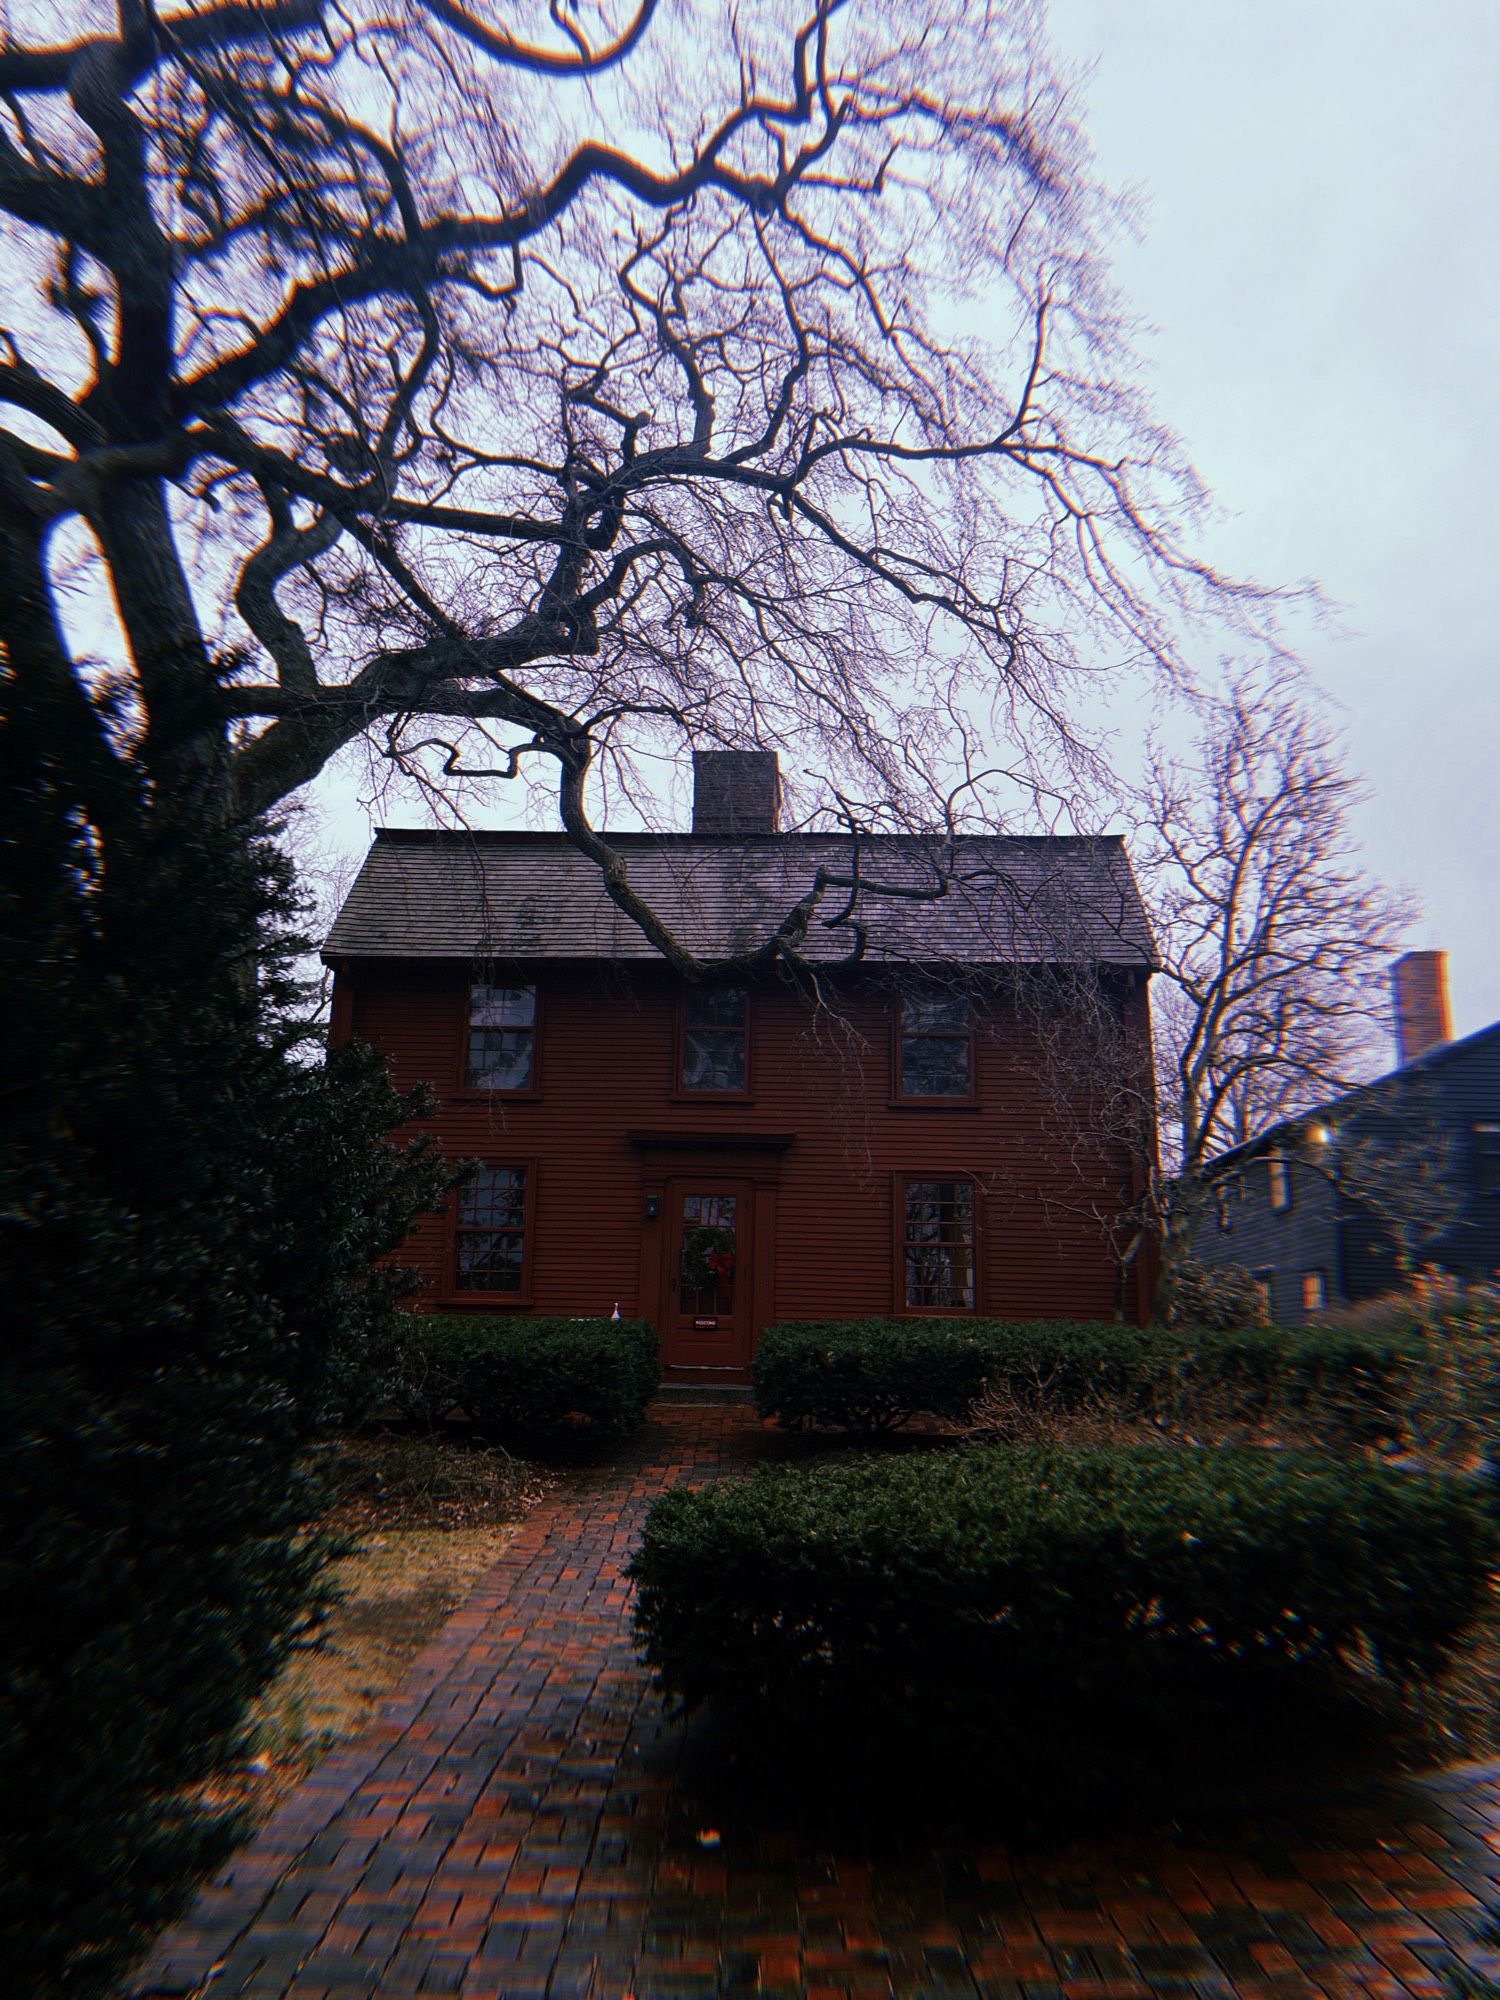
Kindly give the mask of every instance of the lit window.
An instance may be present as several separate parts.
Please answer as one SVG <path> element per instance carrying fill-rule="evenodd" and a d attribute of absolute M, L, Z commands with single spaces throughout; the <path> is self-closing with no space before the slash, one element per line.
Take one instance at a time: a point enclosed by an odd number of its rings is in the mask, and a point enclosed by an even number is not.
<path fill-rule="evenodd" d="M 1221 1233 L 1232 1233 L 1233 1221 L 1229 1204 L 1229 1190 L 1221 1186 L 1216 1192 L 1217 1227 Z"/>
<path fill-rule="evenodd" d="M 691 1093 L 745 1093 L 747 1086 L 748 993 L 742 988 L 691 989 L 683 998 L 681 1055 L 679 1068 L 680 1090 Z"/>
<path fill-rule="evenodd" d="M 531 1089 L 535 1067 L 536 988 L 530 985 L 518 986 L 476 984 L 470 989 L 465 1076 L 467 1087 L 501 1092 Z"/>
<path fill-rule="evenodd" d="M 973 1185 L 966 1178 L 905 1181 L 902 1247 L 904 1302 L 908 1308 L 941 1311 L 973 1311 L 975 1302 Z"/>
<path fill-rule="evenodd" d="M 1267 1159 L 1270 1203 L 1272 1210 L 1280 1212 L 1288 1210 L 1292 1204 L 1292 1185 L 1290 1164 L 1280 1152 L 1272 1152 Z"/>
<path fill-rule="evenodd" d="M 1321 1269 L 1312 1269 L 1302 1272 L 1302 1303 L 1304 1312 L 1315 1312 L 1324 1309 L 1328 1302 L 1326 1273 Z"/>
<path fill-rule="evenodd" d="M 1269 1321 L 1272 1315 L 1273 1306 L 1272 1291 L 1272 1272 L 1266 1268 L 1251 1272 L 1251 1281 L 1257 1297 L 1262 1320 Z"/>
<path fill-rule="evenodd" d="M 491 1293 L 521 1293 L 526 1269 L 527 1174 L 525 1167 L 495 1168 L 483 1168 L 459 1190 L 456 1241 L 455 1289 Z"/>
<path fill-rule="evenodd" d="M 901 994 L 899 1001 L 898 1094 L 905 1099 L 970 1098 L 973 1088 L 973 1041 L 969 999 L 961 994 L 934 992 Z"/>

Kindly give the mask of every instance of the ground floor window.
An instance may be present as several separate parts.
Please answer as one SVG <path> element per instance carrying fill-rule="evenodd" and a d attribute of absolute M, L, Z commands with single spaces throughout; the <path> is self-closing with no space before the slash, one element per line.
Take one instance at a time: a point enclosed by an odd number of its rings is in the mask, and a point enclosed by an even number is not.
<path fill-rule="evenodd" d="M 1304 1311 L 1311 1312 L 1324 1309 L 1328 1303 L 1328 1292 L 1326 1272 L 1320 1268 L 1305 1270 L 1302 1275 L 1302 1303 Z"/>
<path fill-rule="evenodd" d="M 456 1234 L 455 1288 L 460 1291 L 519 1294 L 523 1291 L 527 1265 L 528 1172 L 525 1167 L 486 1167 L 459 1189 Z"/>
<path fill-rule="evenodd" d="M 937 1311 L 973 1311 L 975 1306 L 975 1244 L 973 1183 L 965 1178 L 912 1178 L 904 1180 L 901 1208 L 901 1247 L 904 1303 L 909 1309 Z"/>

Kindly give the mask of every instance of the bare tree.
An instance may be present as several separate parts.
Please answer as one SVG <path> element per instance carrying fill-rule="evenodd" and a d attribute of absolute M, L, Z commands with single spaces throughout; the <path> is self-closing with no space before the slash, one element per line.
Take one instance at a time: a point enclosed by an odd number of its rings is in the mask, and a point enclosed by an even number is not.
<path fill-rule="evenodd" d="M 1348 818 L 1365 794 L 1345 767 L 1339 738 L 1285 680 L 1243 676 L 1210 717 L 1192 757 L 1154 754 L 1137 803 L 1136 861 L 1156 929 L 1160 968 L 1153 988 L 1159 1122 L 1167 1177 L 1158 1197 L 1169 1254 L 1182 1247 L 1202 1204 L 1203 1170 L 1217 1154 L 1350 1088 L 1372 1068 L 1389 1020 L 1388 964 L 1413 916 L 1407 903 L 1372 880 L 1360 860 Z"/>
<path fill-rule="evenodd" d="M 192 795 L 208 813 L 264 812 L 358 739 L 460 805 L 478 785 L 548 772 L 567 834 L 599 863 L 611 894 L 680 969 L 695 970 L 594 823 L 600 796 L 646 789 L 652 760 L 689 742 L 758 743 L 835 779 L 848 825 L 953 824 L 995 783 L 1062 784 L 1087 763 L 1070 688 L 1079 667 L 1176 670 L 1179 617 L 1210 614 L 1266 641 L 1274 600 L 1216 577 L 1185 545 L 1200 493 L 1183 451 L 1142 409 L 1099 247 L 1110 213 L 1038 38 L 1037 9 L 940 0 L 916 14 L 831 0 L 716 11 L 642 0 L 487 11 L 486 1 L 41 0 L 13 10 L 0 51 L 0 195 L 9 275 L 0 348 L 0 637 L 10 672 L 76 770 L 99 854 L 130 838 L 147 800 Z M 792 955 L 836 883 L 820 876 L 762 944 L 762 958 Z"/>

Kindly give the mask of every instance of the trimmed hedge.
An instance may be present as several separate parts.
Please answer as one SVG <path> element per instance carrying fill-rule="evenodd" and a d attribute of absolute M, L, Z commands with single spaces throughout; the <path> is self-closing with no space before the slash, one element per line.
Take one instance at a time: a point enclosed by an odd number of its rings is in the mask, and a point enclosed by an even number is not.
<path fill-rule="evenodd" d="M 1358 1656 L 1394 1685 L 1436 1673 L 1480 1610 L 1496 1537 L 1480 1503 L 1462 1484 L 1311 1454 L 1141 1446 L 1072 1451 L 974 1446 L 933 1454 L 765 1468 L 743 1481 L 669 1492 L 653 1506 L 635 1563 L 637 1635 L 665 1690 L 692 1706 L 710 1699 L 742 1720 L 843 1738 L 868 1727 L 889 1743 L 938 1731 L 956 1746 L 1025 1755 L 1106 1729 L 1119 1755 L 1147 1755 L 1134 1724 L 1180 1726 L 1190 1710 L 1217 1712 L 1257 1688 L 1353 1687 Z"/>
<path fill-rule="evenodd" d="M 658 1339 L 648 1320 L 627 1320 L 408 1314 L 384 1360 L 389 1398 L 411 1415 L 435 1425 L 457 1407 L 489 1437 L 545 1449 L 578 1442 L 606 1450 L 620 1443 L 638 1426 L 659 1382 Z"/>
<path fill-rule="evenodd" d="M 1230 1413 L 1252 1418 L 1279 1397 L 1293 1408 L 1325 1408 L 1361 1429 L 1379 1432 L 1393 1417 L 1404 1377 L 1422 1356 L 1419 1335 L 1315 1328 L 1183 1332 L 1096 1322 L 933 1319 L 788 1322 L 767 1329 L 755 1357 L 753 1376 L 759 1412 L 794 1430 L 814 1425 L 874 1433 L 905 1421 L 919 1411 L 962 1420 L 986 1387 L 1004 1387 L 1020 1400 L 1067 1411 L 1100 1396 L 1142 1413 L 1162 1409 L 1174 1395 L 1212 1390 Z"/>

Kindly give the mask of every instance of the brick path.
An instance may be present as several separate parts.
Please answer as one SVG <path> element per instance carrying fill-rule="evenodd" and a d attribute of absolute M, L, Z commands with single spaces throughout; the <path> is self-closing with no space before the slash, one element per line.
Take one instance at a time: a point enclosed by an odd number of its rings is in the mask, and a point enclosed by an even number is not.
<path fill-rule="evenodd" d="M 1034 1851 L 950 1840 L 898 1859 L 796 1832 L 726 1830 L 715 1846 L 677 1773 L 684 1731 L 664 1718 L 633 1653 L 623 1568 L 649 1500 L 675 1480 L 703 1481 L 780 1448 L 742 1409 L 658 1408 L 631 1458 L 604 1473 L 569 1475 L 428 1649 L 370 1730 L 326 1761 L 280 1809 L 137 1973 L 130 1992 L 315 2000 L 691 2000 L 771 1994 L 818 2000 L 1115 2000 L 1115 1996 L 1438 1996 L 1456 1962 L 1500 1975 L 1500 1953 L 1475 1941 L 1488 1907 L 1500 1903 L 1500 1766 L 1472 1769 L 1282 1827 L 1264 1820 L 1213 1840 L 1169 1830 Z"/>

